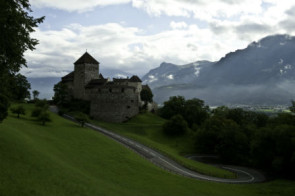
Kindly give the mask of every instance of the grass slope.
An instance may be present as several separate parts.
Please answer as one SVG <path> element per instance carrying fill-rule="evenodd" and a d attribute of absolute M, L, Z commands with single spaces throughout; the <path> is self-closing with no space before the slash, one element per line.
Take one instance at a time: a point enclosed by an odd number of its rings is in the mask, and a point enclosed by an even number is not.
<path fill-rule="evenodd" d="M 4 122 L 0 124 L 0 195 L 10 196 L 25 195 L 132 195 L 241 195 L 293 195 L 295 191 L 295 183 L 288 181 L 275 181 L 268 183 L 248 185 L 237 185 L 223 184 L 201 181 L 187 178 L 169 173 L 155 166 L 133 152 L 127 149 L 120 144 L 108 138 L 101 134 L 86 128 L 82 128 L 77 125 L 54 114 L 51 114 L 53 122 L 41 127 L 40 123 L 33 121 L 28 115 L 20 119 L 10 115 Z"/>
<path fill-rule="evenodd" d="M 207 175 L 225 178 L 235 178 L 235 175 L 231 172 L 198 162 L 183 157 L 182 155 L 193 154 L 194 144 L 193 138 L 188 134 L 180 137 L 168 137 L 163 134 L 162 130 L 162 126 L 165 122 L 165 120 L 151 113 L 145 113 L 137 116 L 126 123 L 113 123 L 101 122 L 93 121 L 93 123 L 113 131 L 120 134 L 138 141 L 159 151 L 167 155 L 178 162 L 187 167 L 196 171 Z"/>

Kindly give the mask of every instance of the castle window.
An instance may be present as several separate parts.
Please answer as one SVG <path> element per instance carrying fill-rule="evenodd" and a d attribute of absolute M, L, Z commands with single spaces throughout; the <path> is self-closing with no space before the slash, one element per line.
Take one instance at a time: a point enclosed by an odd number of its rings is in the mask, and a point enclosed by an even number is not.
<path fill-rule="evenodd" d="M 112 88 L 109 88 L 109 92 L 112 92 Z"/>
<path fill-rule="evenodd" d="M 127 106 L 127 109 L 130 109 L 130 106 Z"/>
<path fill-rule="evenodd" d="M 125 89 L 123 87 L 121 90 L 122 94 L 123 93 Z"/>

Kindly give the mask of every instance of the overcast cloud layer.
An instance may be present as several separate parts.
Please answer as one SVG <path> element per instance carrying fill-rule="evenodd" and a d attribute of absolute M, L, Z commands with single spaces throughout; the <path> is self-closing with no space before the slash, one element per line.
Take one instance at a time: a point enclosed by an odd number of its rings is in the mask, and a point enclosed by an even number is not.
<path fill-rule="evenodd" d="M 200 60 L 217 61 L 227 53 L 247 46 L 250 42 L 255 41 L 265 36 L 275 34 L 295 34 L 295 2 L 287 0 L 174 0 L 63 0 L 31 0 L 34 16 L 47 16 L 46 20 L 36 31 L 32 36 L 40 41 L 35 51 L 28 51 L 26 55 L 29 66 L 21 71 L 28 77 L 43 77 L 54 76 L 61 77 L 73 69 L 73 62 L 83 54 L 86 50 L 106 67 L 118 69 L 140 75 L 144 74 L 164 61 L 179 64 L 185 64 Z"/>

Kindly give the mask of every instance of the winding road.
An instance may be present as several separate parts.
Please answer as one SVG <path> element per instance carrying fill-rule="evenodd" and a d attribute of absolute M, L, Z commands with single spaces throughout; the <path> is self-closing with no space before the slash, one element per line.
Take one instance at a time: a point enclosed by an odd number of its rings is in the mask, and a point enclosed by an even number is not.
<path fill-rule="evenodd" d="M 214 177 L 201 174 L 184 167 L 166 156 L 142 144 L 128 138 L 122 136 L 100 127 L 96 126 L 92 124 L 86 123 L 85 126 L 102 133 L 129 148 L 147 159 L 156 165 L 160 167 L 173 173 L 188 177 L 197 179 L 222 183 L 242 184 L 243 183 L 253 183 L 262 182 L 265 180 L 262 174 L 254 170 L 246 168 L 233 166 L 219 166 L 225 169 L 235 172 L 237 175 L 237 179 L 227 179 Z M 75 121 L 75 119 L 68 115 L 62 115 L 66 118 L 70 120 Z M 193 156 L 188 158 L 194 159 Z"/>

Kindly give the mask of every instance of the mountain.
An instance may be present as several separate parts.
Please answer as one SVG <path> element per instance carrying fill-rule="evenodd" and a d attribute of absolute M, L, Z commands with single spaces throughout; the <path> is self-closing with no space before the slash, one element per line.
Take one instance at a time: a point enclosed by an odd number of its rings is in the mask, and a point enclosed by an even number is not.
<path fill-rule="evenodd" d="M 215 64 L 214 63 L 207 61 L 200 61 L 196 62 L 180 66 L 169 63 L 167 63 L 163 62 L 160 66 L 160 67 L 150 70 L 148 74 L 144 75 L 142 79 L 143 83 L 146 83 L 153 88 L 159 87 L 167 85 L 180 84 L 187 84 L 191 83 L 195 81 L 195 79 L 199 77 L 200 73 L 204 68 L 208 69 L 211 65 Z"/>
<path fill-rule="evenodd" d="M 155 99 L 158 103 L 162 103 L 171 96 L 180 95 L 190 98 L 197 97 L 202 99 L 211 105 L 225 105 L 236 104 L 259 105 L 289 104 L 291 100 L 295 98 L 295 37 L 287 35 L 274 35 L 263 38 L 257 42 L 250 43 L 247 48 L 226 54 L 223 58 L 216 62 L 200 61 L 180 66 L 169 63 L 163 63 L 158 67 L 148 72 L 142 79 L 146 83 L 150 85 L 155 95 Z"/>

